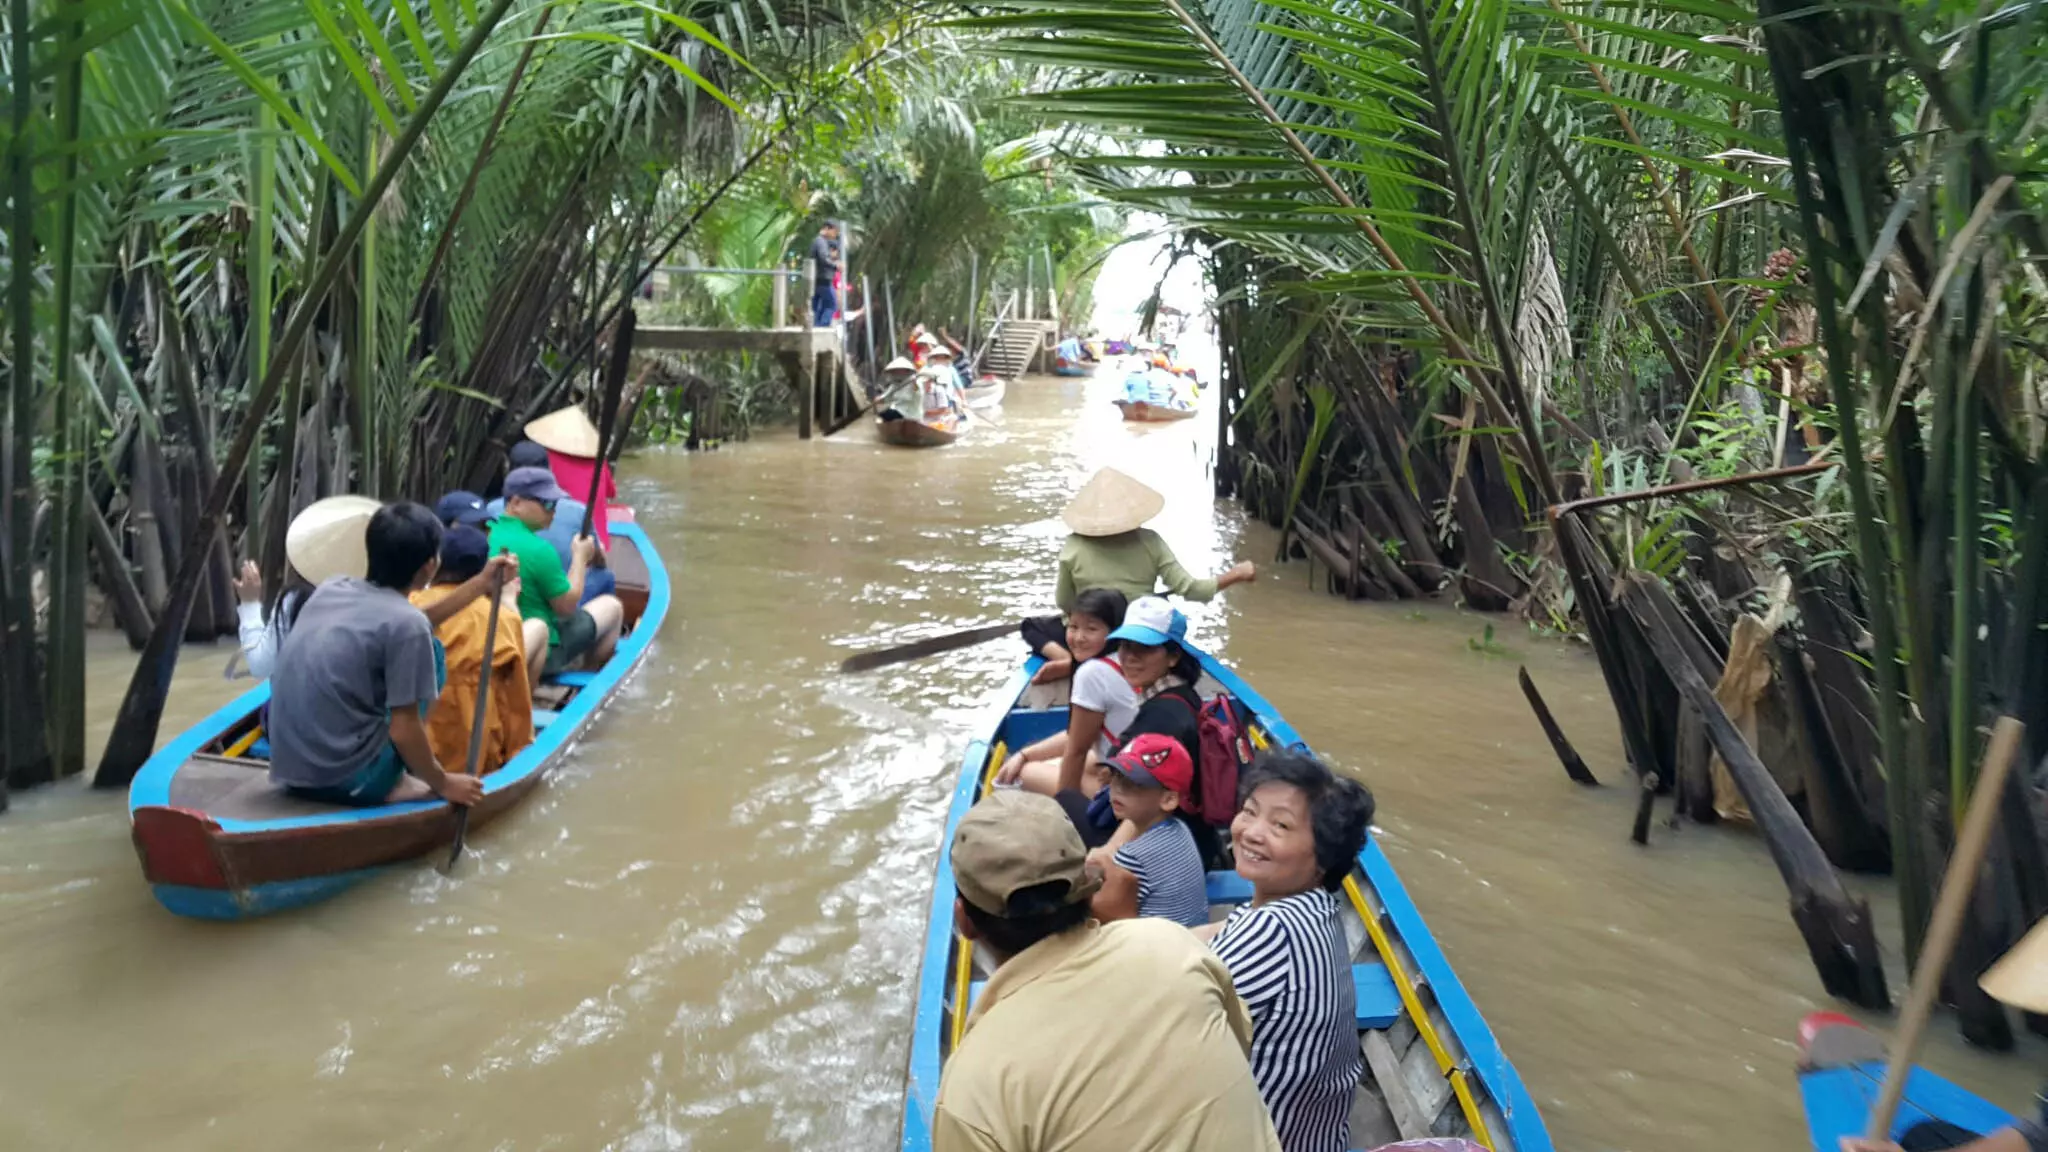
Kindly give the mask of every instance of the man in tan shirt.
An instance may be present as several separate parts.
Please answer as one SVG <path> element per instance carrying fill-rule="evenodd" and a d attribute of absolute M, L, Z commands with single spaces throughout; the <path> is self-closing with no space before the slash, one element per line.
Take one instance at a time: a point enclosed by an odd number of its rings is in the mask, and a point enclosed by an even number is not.
<path fill-rule="evenodd" d="M 1007 789 L 982 800 L 962 820 L 952 844 L 956 927 L 991 953 L 999 965 L 966 1023 L 967 1033 L 945 1067 L 933 1120 L 935 1152 L 1279 1152 L 1280 1145 L 1247 1063 L 1252 1023 L 1223 966 L 1185 927 L 1159 918 L 1099 925 L 1087 919 L 1088 899 L 1099 882 L 1085 871 L 1085 848 L 1063 810 L 1050 798 Z"/>

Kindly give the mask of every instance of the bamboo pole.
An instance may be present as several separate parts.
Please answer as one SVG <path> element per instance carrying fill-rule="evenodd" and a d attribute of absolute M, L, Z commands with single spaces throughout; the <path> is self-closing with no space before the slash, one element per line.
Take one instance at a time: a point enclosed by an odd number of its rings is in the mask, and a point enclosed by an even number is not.
<path fill-rule="evenodd" d="M 2009 714 L 1997 720 L 1979 772 L 1973 796 L 1938 896 L 1893 1043 L 1882 1090 L 1870 1114 L 1866 1135 L 1878 1139 L 1888 1138 L 1910 1072 L 1982 866 L 2000 807 L 2000 800 L 2025 727 Z"/>

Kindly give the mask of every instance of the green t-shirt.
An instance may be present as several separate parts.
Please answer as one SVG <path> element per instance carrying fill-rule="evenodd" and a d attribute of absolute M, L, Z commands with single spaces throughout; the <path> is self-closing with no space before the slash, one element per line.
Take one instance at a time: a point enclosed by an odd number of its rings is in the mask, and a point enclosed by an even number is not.
<path fill-rule="evenodd" d="M 570 590 L 570 583 L 562 562 L 553 545 L 539 536 L 523 522 L 511 516 L 502 516 L 493 523 L 489 536 L 492 553 L 507 549 L 518 558 L 521 588 L 517 606 L 523 618 L 546 620 L 550 646 L 559 643 L 559 627 L 550 602 Z"/>

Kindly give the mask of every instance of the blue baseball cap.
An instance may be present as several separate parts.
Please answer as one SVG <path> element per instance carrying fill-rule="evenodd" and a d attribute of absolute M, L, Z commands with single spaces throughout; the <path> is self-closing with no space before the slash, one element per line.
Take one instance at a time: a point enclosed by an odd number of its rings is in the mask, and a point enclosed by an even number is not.
<path fill-rule="evenodd" d="M 441 497 L 435 508 L 436 517 L 446 526 L 452 527 L 458 525 L 477 526 L 489 521 L 491 517 L 483 500 L 474 493 L 464 490 L 454 490 Z"/>
<path fill-rule="evenodd" d="M 551 466 L 547 449 L 531 440 L 522 440 L 512 446 L 508 453 L 508 462 L 511 468 L 538 467 L 545 468 Z"/>
<path fill-rule="evenodd" d="M 478 527 L 459 523 L 444 534 L 440 551 L 440 577 L 449 580 L 468 580 L 483 570 L 489 556 L 489 545 L 487 537 Z"/>
<path fill-rule="evenodd" d="M 1132 602 L 1127 609 L 1122 626 L 1109 634 L 1110 641 L 1127 640 L 1154 647 L 1184 641 L 1187 629 L 1187 618 L 1160 596 L 1146 596 Z"/>
<path fill-rule="evenodd" d="M 539 467 L 523 467 L 512 469 L 506 478 L 503 491 L 507 498 L 522 497 L 538 501 L 557 501 L 569 498 L 569 493 L 562 488 L 548 469 Z"/>

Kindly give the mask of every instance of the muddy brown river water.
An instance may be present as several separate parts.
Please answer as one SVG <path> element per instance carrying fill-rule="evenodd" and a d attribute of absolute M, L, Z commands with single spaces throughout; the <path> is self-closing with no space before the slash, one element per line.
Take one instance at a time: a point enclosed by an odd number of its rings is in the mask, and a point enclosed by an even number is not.
<path fill-rule="evenodd" d="M 624 468 L 623 490 L 670 564 L 677 596 L 666 629 L 621 697 L 525 807 L 472 837 L 473 858 L 451 880 L 425 865 L 401 868 L 325 905 L 265 921 L 223 926 L 179 920 L 158 908 L 139 878 L 119 798 L 65 785 L 22 796 L 0 822 L 0 1149 L 888 1150 L 895 1148 L 926 897 L 958 751 L 976 704 L 1001 682 L 1022 647 L 1005 642 L 851 679 L 834 670 L 849 651 L 1049 607 L 1059 508 L 1091 467 L 1116 463 L 1170 493 L 1159 526 L 1191 569 L 1272 556 L 1274 535 L 1207 497 L 1208 422 L 1127 430 L 1106 401 L 1110 381 L 1032 380 L 1013 385 L 1002 424 L 938 452 L 883 448 L 861 428 L 808 444 L 777 434 L 714 452 L 645 451 Z M 1232 660 L 1322 754 L 1375 789 L 1383 843 L 1540 1106 L 1559 1148 L 1715 1151 L 1804 1148 L 1789 1038 L 1802 1012 L 1827 1006 L 1784 909 L 1784 892 L 1761 845 L 1741 829 L 1657 828 L 1647 850 L 1628 843 L 1629 792 L 1569 785 L 1520 698 L 1514 670 L 1525 662 L 1596 772 L 1619 785 L 1622 757 L 1596 666 L 1582 651 L 1493 620 L 1506 656 L 1473 648 L 1489 618 L 1447 608 L 1349 604 L 1324 596 L 1291 564 L 1195 613 L 1195 637 Z M 1932 1064 L 2011 1107 L 2026 1099 L 2047 1060 L 2040 1045 L 2007 1059 L 1964 1052 L 1938 1024 Z M 165 732 L 199 718 L 236 690 L 219 678 L 226 650 L 188 650 Z M 94 637 L 94 711 L 105 730 L 133 660 L 116 639 Z M 1894 913 L 1882 883 L 1869 884 L 1881 921 Z"/>

